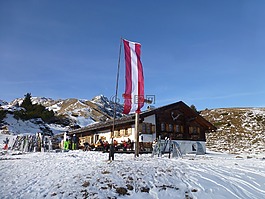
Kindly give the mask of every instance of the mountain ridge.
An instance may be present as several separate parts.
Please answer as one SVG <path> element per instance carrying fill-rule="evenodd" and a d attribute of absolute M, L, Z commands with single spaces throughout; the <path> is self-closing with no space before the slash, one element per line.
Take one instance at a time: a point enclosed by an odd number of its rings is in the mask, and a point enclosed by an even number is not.
<path fill-rule="evenodd" d="M 54 134 L 59 133 L 61 127 L 61 131 L 67 131 L 72 129 L 86 126 L 93 123 L 98 122 L 105 121 L 113 118 L 113 112 L 114 102 L 110 101 L 107 97 L 101 95 L 97 96 L 90 100 L 84 99 L 78 99 L 74 98 L 53 100 L 52 98 L 38 97 L 31 97 L 32 104 L 41 104 L 49 110 L 53 110 L 55 114 L 58 119 L 55 124 L 41 124 L 49 128 L 57 128 L 53 132 Z M 22 126 L 22 121 L 12 119 L 14 111 L 19 110 L 24 98 L 18 98 L 8 103 L 1 103 L 0 108 L 7 111 L 7 115 L 3 122 L 0 125 L 0 129 L 9 129 L 4 131 L 19 134 L 19 127 L 13 129 L 13 126 Z M 116 114 L 118 117 L 122 116 L 122 112 L 123 108 L 121 104 L 117 104 L 116 110 Z M 37 131 L 36 128 L 30 130 L 24 126 L 25 131 Z M 31 120 L 32 123 L 40 123 L 40 121 Z M 33 126 L 34 124 L 28 124 L 29 126 Z"/>

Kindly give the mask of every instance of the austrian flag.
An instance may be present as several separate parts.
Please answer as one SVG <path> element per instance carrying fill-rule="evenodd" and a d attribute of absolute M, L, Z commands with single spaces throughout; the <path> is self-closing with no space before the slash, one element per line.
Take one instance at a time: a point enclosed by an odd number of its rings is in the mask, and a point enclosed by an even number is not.
<path fill-rule="evenodd" d="M 141 44 L 133 42 L 126 40 L 123 39 L 124 48 L 125 54 L 126 75 L 125 77 L 126 81 L 126 85 L 125 92 L 123 96 L 125 100 L 124 103 L 124 109 L 123 113 L 126 114 L 135 112 L 140 113 L 142 108 L 144 104 L 144 80 L 142 64 L 140 59 L 141 51 Z"/>

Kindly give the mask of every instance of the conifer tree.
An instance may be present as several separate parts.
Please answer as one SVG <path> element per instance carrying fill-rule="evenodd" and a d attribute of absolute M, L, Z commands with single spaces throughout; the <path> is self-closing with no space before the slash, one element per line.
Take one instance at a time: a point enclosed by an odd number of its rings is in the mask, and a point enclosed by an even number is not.
<path fill-rule="evenodd" d="M 200 114 L 200 111 L 197 111 L 197 107 L 196 109 L 195 105 L 192 104 L 190 107 L 193 111 L 199 114 Z"/>
<path fill-rule="evenodd" d="M 31 111 L 33 109 L 33 105 L 31 99 L 31 93 L 27 93 L 25 96 L 25 97 L 21 105 L 21 107 L 25 108 L 27 111 Z"/>
<path fill-rule="evenodd" d="M 2 121 L 6 116 L 7 111 L 5 110 L 0 109 L 0 122 L 2 122 Z"/>
<path fill-rule="evenodd" d="M 54 117 L 54 112 L 46 109 L 43 105 L 39 104 L 32 104 L 31 97 L 31 93 L 27 93 L 21 105 L 22 108 L 24 108 L 24 111 L 23 109 L 19 111 L 14 112 L 14 117 L 17 119 L 21 118 L 19 119 L 27 120 L 35 118 L 41 118 L 44 122 L 48 122 L 52 120 Z"/>

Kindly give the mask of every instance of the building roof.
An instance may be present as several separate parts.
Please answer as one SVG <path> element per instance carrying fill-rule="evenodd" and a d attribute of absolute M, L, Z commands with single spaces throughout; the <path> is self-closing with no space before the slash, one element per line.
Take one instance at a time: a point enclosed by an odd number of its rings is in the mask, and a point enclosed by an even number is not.
<path fill-rule="evenodd" d="M 196 121 L 200 123 L 202 125 L 206 127 L 210 130 L 216 130 L 216 127 L 214 126 L 209 122 L 193 110 L 183 102 L 181 101 L 175 103 L 163 106 L 158 108 L 152 109 L 147 110 L 140 113 L 140 122 L 146 117 L 154 114 L 158 114 L 158 113 L 169 109 L 180 108 L 184 111 L 186 116 L 193 118 L 196 118 Z M 113 123 L 113 119 L 104 122 L 100 122 L 78 129 L 70 131 L 69 134 L 81 134 L 90 132 L 90 134 L 94 134 L 92 133 L 96 131 L 101 131 L 105 130 L 112 129 Z M 115 121 L 115 127 L 120 126 L 127 125 L 131 125 L 135 123 L 135 114 L 131 114 L 120 118 L 116 118 Z"/>

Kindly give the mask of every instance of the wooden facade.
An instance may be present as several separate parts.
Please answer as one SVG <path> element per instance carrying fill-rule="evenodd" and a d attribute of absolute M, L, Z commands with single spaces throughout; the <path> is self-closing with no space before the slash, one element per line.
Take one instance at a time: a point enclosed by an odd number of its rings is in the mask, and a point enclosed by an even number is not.
<path fill-rule="evenodd" d="M 179 102 L 169 105 L 153 110 L 155 114 L 156 118 L 156 137 L 161 136 L 162 140 L 167 137 L 173 140 L 185 140 L 202 141 L 206 141 L 205 133 L 217 129 L 213 125 L 204 119 L 204 118 L 194 111 L 183 102 Z"/>
<path fill-rule="evenodd" d="M 217 130 L 214 126 L 193 110 L 183 102 L 181 101 L 155 109 L 145 111 L 140 114 L 140 144 L 145 148 L 151 147 L 152 141 L 158 138 L 163 139 L 169 138 L 169 139 L 173 140 L 197 142 L 205 142 L 206 138 L 205 134 L 210 131 Z M 110 142 L 112 134 L 113 138 L 119 142 L 125 141 L 129 138 L 133 141 L 135 138 L 134 129 L 135 119 L 135 115 L 129 115 L 116 119 L 114 133 L 112 133 L 113 124 L 113 120 L 109 120 L 105 122 L 96 123 L 83 128 L 77 129 L 69 132 L 70 136 L 74 134 L 79 137 L 82 145 L 85 141 L 91 144 L 95 144 L 100 139 Z"/>

